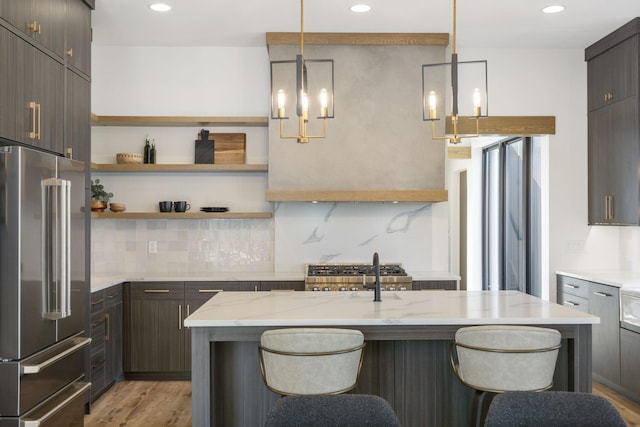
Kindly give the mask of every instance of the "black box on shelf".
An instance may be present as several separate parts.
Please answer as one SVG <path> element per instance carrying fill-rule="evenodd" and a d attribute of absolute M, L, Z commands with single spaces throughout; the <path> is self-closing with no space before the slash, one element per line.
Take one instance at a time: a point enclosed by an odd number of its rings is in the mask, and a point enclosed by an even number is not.
<path fill-rule="evenodd" d="M 214 164 L 214 148 L 215 140 L 195 140 L 195 164 Z"/>

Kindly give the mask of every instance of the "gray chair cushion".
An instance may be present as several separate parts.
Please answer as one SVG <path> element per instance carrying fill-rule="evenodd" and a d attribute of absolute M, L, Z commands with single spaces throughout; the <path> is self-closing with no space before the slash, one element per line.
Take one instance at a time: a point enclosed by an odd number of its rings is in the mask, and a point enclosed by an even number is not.
<path fill-rule="evenodd" d="M 396 427 L 401 425 L 394 411 L 387 401 L 377 396 L 350 394 L 340 395 L 312 395 L 284 397 L 278 400 L 267 416 L 265 427 L 383 427 Z"/>
<path fill-rule="evenodd" d="M 493 400 L 489 408 L 484 427 L 518 427 L 533 426 L 556 427 L 626 427 L 625 423 L 616 409 L 604 398 L 586 393 L 545 391 L 547 392 L 510 392 L 498 395 Z"/>

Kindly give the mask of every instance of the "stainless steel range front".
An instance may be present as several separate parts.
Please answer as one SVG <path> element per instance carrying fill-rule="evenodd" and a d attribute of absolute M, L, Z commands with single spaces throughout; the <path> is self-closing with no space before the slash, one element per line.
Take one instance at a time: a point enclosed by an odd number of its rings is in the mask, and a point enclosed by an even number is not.
<path fill-rule="evenodd" d="M 306 265 L 305 274 L 305 290 L 312 291 L 358 291 L 367 290 L 367 287 L 375 284 L 375 276 L 374 265 L 363 263 L 361 264 L 310 264 Z M 412 277 L 407 274 L 400 264 L 380 264 L 380 281 L 382 290 L 399 291 L 412 290 Z"/>

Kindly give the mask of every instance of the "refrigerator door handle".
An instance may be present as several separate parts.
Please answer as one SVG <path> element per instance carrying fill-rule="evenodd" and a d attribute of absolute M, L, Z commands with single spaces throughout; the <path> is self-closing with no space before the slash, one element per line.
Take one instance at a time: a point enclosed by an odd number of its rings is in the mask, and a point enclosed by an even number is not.
<path fill-rule="evenodd" d="M 62 319 L 71 316 L 70 246 L 70 191 L 71 181 L 55 178 L 50 178 L 41 181 L 42 193 L 42 224 L 43 258 L 44 265 L 42 269 L 43 297 L 43 317 L 52 320 Z"/>
<path fill-rule="evenodd" d="M 35 364 L 21 364 L 20 371 L 22 375 L 36 374 L 40 372 L 49 366 L 73 353 L 81 348 L 87 346 L 92 342 L 91 338 L 75 338 L 73 341 L 73 346 L 68 348 L 52 357 L 39 363 Z"/>

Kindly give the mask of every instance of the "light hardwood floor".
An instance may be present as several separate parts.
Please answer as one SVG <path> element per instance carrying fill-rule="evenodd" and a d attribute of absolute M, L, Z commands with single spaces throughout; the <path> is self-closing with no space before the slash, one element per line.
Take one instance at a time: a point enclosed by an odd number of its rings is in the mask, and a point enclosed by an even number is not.
<path fill-rule="evenodd" d="M 85 427 L 109 427 L 116 426 L 137 427 L 160 426 L 186 427 L 191 426 L 191 383 L 187 381 L 123 381 L 116 384 L 92 405 L 91 414 L 85 416 Z M 640 404 L 625 398 L 600 384 L 593 382 L 593 393 L 605 397 L 616 407 L 629 427 L 640 427 Z"/>

